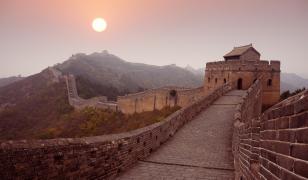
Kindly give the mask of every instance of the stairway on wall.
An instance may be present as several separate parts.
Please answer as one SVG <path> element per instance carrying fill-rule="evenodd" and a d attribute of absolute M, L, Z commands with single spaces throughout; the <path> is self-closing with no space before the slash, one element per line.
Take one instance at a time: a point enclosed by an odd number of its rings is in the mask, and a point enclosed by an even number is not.
<path fill-rule="evenodd" d="M 104 96 L 95 97 L 90 99 L 84 99 L 80 97 L 79 97 L 76 84 L 76 80 L 74 76 L 70 74 L 65 76 L 68 94 L 69 104 L 78 109 L 81 109 L 87 107 L 93 107 L 103 109 L 110 109 L 108 110 L 118 111 L 118 106 L 116 102 L 110 102 L 106 99 L 108 98 Z"/>
<path fill-rule="evenodd" d="M 234 179 L 234 171 L 232 149 L 232 136 L 233 118 L 236 106 L 240 101 L 245 91 L 236 90 L 228 93 L 220 98 L 193 120 L 187 124 L 175 134 L 176 135 L 144 161 L 139 161 L 136 166 L 121 175 L 118 179 L 191 179 Z"/>
<path fill-rule="evenodd" d="M 73 99 L 80 99 L 78 95 L 76 84 L 76 83 L 75 79 L 73 75 L 68 75 L 67 78 L 67 85 L 68 89 L 69 97 Z"/>

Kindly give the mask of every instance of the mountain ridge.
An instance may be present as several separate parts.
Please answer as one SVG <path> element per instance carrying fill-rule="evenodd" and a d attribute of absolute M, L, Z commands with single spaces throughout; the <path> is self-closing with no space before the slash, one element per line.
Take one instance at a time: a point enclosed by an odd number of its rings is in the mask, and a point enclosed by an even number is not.
<path fill-rule="evenodd" d="M 106 86 L 116 88 L 120 95 L 138 92 L 146 89 L 159 88 L 165 86 L 175 86 L 188 87 L 190 88 L 202 86 L 202 77 L 196 75 L 182 68 L 175 65 L 158 66 L 139 63 L 131 63 L 105 51 L 102 53 L 93 53 L 88 55 L 84 54 L 77 54 L 60 64 L 55 65 L 54 67 L 65 74 L 72 74 L 83 79 L 91 84 L 95 84 L 99 86 Z M 98 92 L 93 95 L 105 95 Z"/>

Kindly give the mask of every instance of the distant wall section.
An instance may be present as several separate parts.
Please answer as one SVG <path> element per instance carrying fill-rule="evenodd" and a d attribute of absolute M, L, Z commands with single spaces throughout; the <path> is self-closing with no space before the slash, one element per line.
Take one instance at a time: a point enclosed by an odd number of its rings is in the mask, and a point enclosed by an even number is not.
<path fill-rule="evenodd" d="M 184 107 L 195 102 L 204 96 L 204 92 L 203 87 L 201 87 L 194 89 L 189 89 L 174 87 L 163 87 L 165 88 L 153 89 L 142 92 L 134 94 L 129 94 L 125 96 L 119 96 L 117 100 L 119 108 L 123 113 L 128 114 L 138 113 L 148 111 L 160 110 L 165 107 L 170 106 L 170 107 L 177 106 Z"/>

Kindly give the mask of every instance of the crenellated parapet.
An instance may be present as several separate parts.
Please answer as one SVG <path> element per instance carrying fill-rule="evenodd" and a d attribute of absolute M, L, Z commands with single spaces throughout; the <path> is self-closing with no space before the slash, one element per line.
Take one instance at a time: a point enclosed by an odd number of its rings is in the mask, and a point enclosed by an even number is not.
<path fill-rule="evenodd" d="M 253 71 L 251 72 L 257 71 L 255 72 L 264 71 L 269 71 L 280 72 L 280 61 L 273 60 L 269 61 L 263 60 L 259 60 L 261 61 L 222 61 L 210 62 L 206 63 L 206 71 Z"/>
<path fill-rule="evenodd" d="M 196 101 L 204 96 L 204 91 L 202 87 L 191 89 L 179 87 L 162 87 L 164 88 L 153 89 L 142 92 L 131 94 L 123 96 L 118 96 L 117 101 L 120 109 L 122 113 L 129 114 L 138 113 L 146 111 L 150 111 L 159 110 L 165 107 L 170 106 L 170 107 L 177 106 L 184 107 Z"/>

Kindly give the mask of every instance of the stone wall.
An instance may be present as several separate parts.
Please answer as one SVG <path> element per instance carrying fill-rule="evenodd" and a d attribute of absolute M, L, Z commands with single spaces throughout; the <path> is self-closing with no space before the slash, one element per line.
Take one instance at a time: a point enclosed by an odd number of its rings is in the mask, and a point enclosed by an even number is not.
<path fill-rule="evenodd" d="M 298 95 L 290 98 L 276 105 L 264 113 L 260 119 L 260 172 L 261 179 L 308 179 L 308 90 Z"/>
<path fill-rule="evenodd" d="M 190 105 L 179 110 L 162 121 L 143 128 L 132 131 L 127 133 L 93 137 L 44 140 L 32 140 L 10 141 L 0 142 L 0 175 L 1 179 L 108 179 L 112 179 L 117 175 L 131 166 L 140 159 L 144 159 L 175 134 L 183 125 L 191 120 L 195 117 L 202 111 L 212 104 L 215 100 L 231 89 L 230 85 L 227 84 L 217 89 L 207 96 Z"/>
<path fill-rule="evenodd" d="M 153 89 L 142 92 L 133 94 L 129 94 L 125 96 L 118 96 L 117 100 L 119 108 L 123 113 L 128 114 L 138 113 L 146 111 L 160 110 L 167 106 L 173 106 L 178 105 L 176 106 L 184 107 L 198 100 L 204 96 L 204 92 L 203 87 L 192 89 L 188 89 L 176 87 L 163 87 L 165 88 Z"/>
<path fill-rule="evenodd" d="M 70 105 L 77 109 L 82 109 L 86 107 L 93 107 L 97 108 L 113 110 L 114 111 L 118 111 L 118 107 L 117 102 L 112 102 L 108 101 L 106 96 L 101 96 L 95 97 L 88 99 L 84 99 L 80 97 L 79 97 L 76 85 L 76 81 L 74 75 L 70 74 L 71 75 L 64 75 L 63 77 L 65 80 L 67 86 L 68 98 Z"/>
<path fill-rule="evenodd" d="M 236 112 L 234 116 L 234 126 L 232 147 L 234 158 L 234 163 L 236 174 L 236 179 L 258 179 L 258 168 L 259 163 L 258 160 L 260 152 L 259 147 L 259 138 L 260 134 L 259 121 L 259 117 L 261 113 L 262 101 L 262 83 L 258 79 L 247 91 L 243 98 L 242 102 L 236 107 Z"/>
<path fill-rule="evenodd" d="M 250 89 L 245 97 L 243 102 L 237 107 L 237 112 L 235 115 L 233 143 L 233 149 L 237 179 L 308 179 L 308 94 L 308 90 L 302 93 L 286 100 L 274 106 L 262 114 L 258 116 L 260 108 L 259 102 L 252 100 L 257 97 L 262 87 L 255 84 Z"/>
<path fill-rule="evenodd" d="M 137 93 L 129 94 L 122 96 L 117 96 L 117 102 L 112 102 L 107 100 L 107 97 L 103 96 L 96 97 L 88 99 L 84 99 L 79 96 L 77 91 L 76 82 L 74 75 L 70 74 L 71 75 L 64 75 L 63 78 L 65 80 L 67 87 L 69 103 L 77 109 L 82 109 L 86 107 L 92 107 L 111 110 L 116 111 L 120 111 L 125 114 L 141 113 L 142 112 L 149 111 L 160 110 L 167 106 L 171 107 L 176 106 L 184 107 L 196 101 L 205 96 L 203 86 L 198 88 L 192 89 L 183 88 L 177 87 L 165 87 L 156 89 L 152 89 Z"/>

